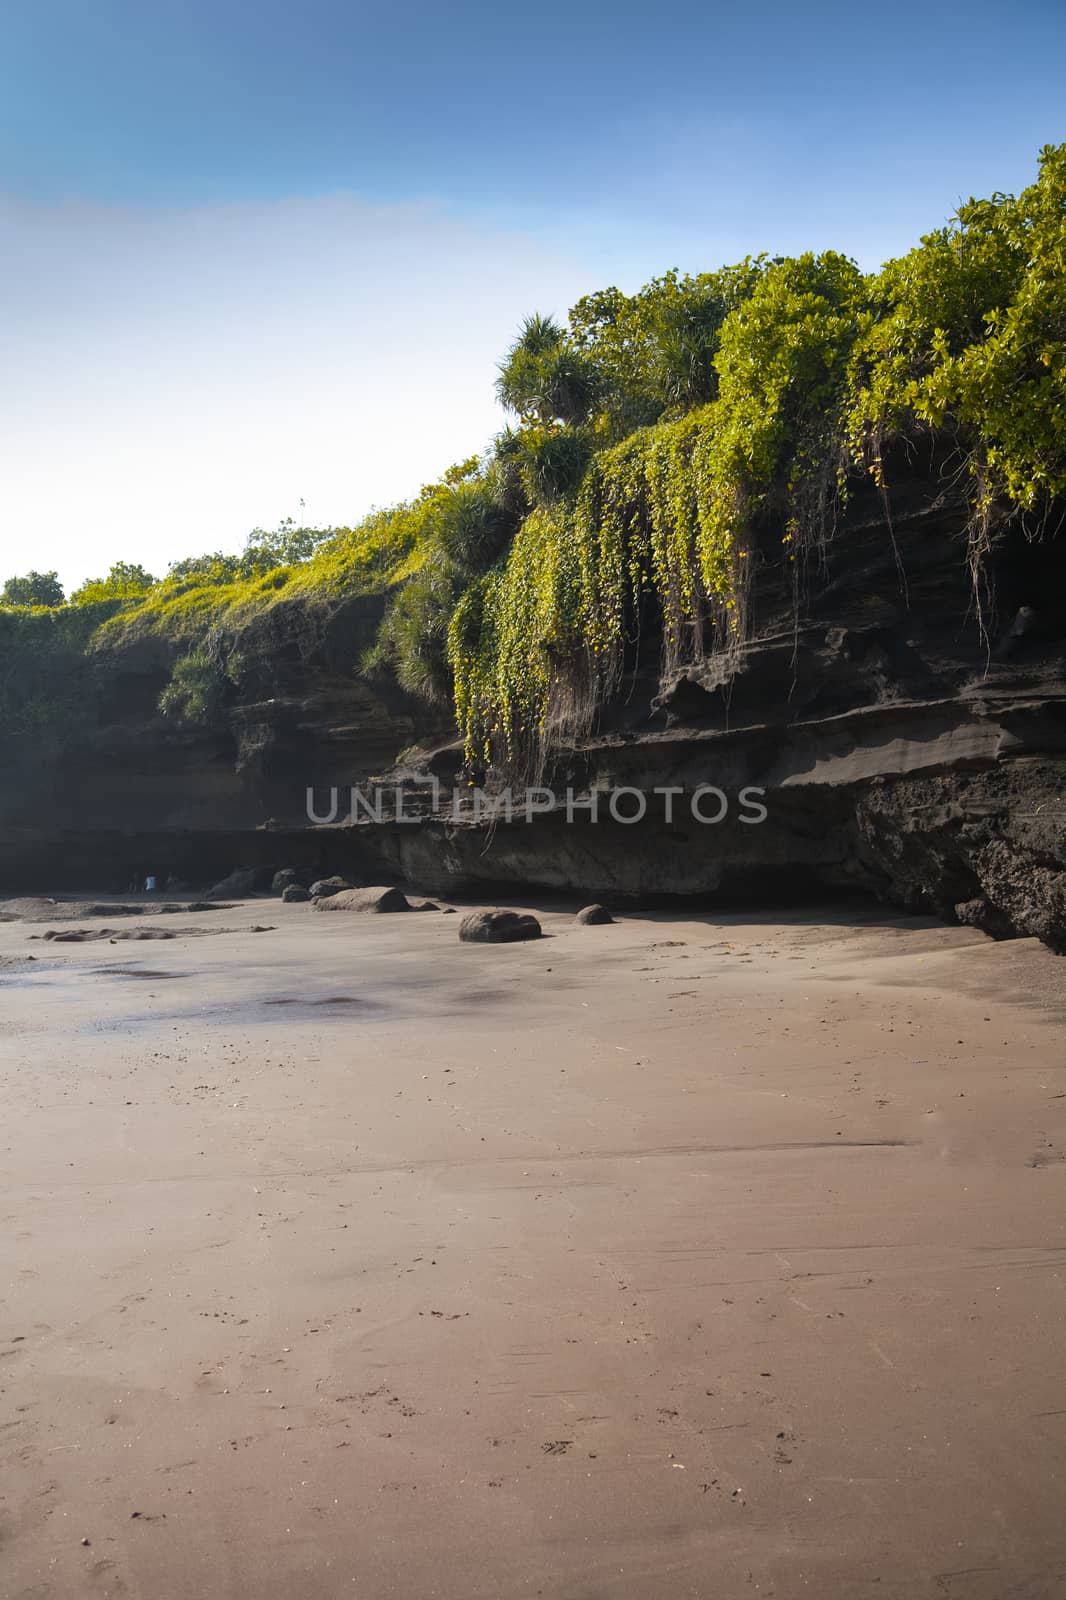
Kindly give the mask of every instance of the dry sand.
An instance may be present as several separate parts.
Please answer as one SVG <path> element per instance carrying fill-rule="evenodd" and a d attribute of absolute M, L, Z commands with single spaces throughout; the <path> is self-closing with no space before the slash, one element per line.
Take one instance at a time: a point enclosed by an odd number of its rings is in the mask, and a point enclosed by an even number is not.
<path fill-rule="evenodd" d="M 459 945 L 456 916 L 331 917 L 263 901 L 188 920 L 205 932 L 157 943 L 44 944 L 40 924 L 0 924 L 2 1299 L 0 1303 L 0 1593 L 15 1600 L 134 1595 L 139 1600 L 359 1600 L 539 1596 L 594 1600 L 813 1596 L 817 1600 L 1039 1600 L 1066 1595 L 1066 1050 L 1066 965 L 1032 942 L 997 946 L 971 931 L 837 913 L 773 920 L 642 917 L 588 929 L 551 910 L 542 942 L 501 948 Z"/>

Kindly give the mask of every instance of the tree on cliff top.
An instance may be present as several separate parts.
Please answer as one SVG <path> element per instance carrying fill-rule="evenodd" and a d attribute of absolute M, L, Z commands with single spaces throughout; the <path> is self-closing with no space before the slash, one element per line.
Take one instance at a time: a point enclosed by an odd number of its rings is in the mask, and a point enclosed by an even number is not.
<path fill-rule="evenodd" d="M 113 564 L 106 578 L 89 579 L 70 595 L 70 604 L 83 605 L 111 599 L 126 599 L 144 594 L 156 584 L 157 579 L 140 564 L 120 561 Z"/>
<path fill-rule="evenodd" d="M 64 603 L 64 591 L 56 571 L 45 573 L 32 571 L 24 576 L 13 576 L 5 582 L 0 600 L 4 606 L 25 608 L 41 606 L 50 607 L 59 606 Z"/>
<path fill-rule="evenodd" d="M 578 426 L 589 420 L 603 391 L 603 379 L 596 362 L 576 346 L 552 318 L 534 314 L 525 319 L 518 337 L 498 370 L 497 393 L 501 403 L 528 424 Z"/>

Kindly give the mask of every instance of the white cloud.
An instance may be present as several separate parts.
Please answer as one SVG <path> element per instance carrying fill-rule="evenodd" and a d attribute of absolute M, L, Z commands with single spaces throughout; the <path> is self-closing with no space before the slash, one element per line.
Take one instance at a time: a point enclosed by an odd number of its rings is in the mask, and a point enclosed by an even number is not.
<path fill-rule="evenodd" d="M 160 573 L 173 558 L 211 548 L 238 548 L 249 529 L 298 513 L 301 496 L 313 522 L 353 522 L 370 506 L 405 497 L 452 462 L 480 448 L 502 423 L 492 395 L 494 368 L 522 316 L 533 309 L 560 311 L 594 284 L 582 263 L 517 231 L 457 220 L 429 205 L 376 206 L 343 196 L 169 211 L 129 211 L 74 204 L 50 207 L 0 201 L 0 286 L 7 314 L 0 338 L 0 506 L 3 571 L 57 568 L 68 585 L 104 571 L 114 559 L 138 560 Z"/>

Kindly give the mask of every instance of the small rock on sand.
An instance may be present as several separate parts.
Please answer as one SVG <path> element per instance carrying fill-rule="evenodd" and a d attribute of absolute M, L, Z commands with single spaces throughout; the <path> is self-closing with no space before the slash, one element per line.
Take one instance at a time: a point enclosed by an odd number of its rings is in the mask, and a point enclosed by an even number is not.
<path fill-rule="evenodd" d="M 459 939 L 464 942 L 479 942 L 496 943 L 515 942 L 539 938 L 542 932 L 540 924 L 534 916 L 504 909 L 472 911 L 462 919 L 459 928 Z"/>
<path fill-rule="evenodd" d="M 310 887 L 310 893 L 313 899 L 330 897 L 353 887 L 347 880 L 340 876 L 336 875 L 314 881 Z"/>
<path fill-rule="evenodd" d="M 581 925 L 599 925 L 612 924 L 615 920 L 607 908 L 597 903 L 585 907 L 576 913 L 575 922 Z"/>
<path fill-rule="evenodd" d="M 296 883 L 289 883 L 281 889 L 281 898 L 284 903 L 297 903 L 309 901 L 311 897 L 309 890 Z"/>

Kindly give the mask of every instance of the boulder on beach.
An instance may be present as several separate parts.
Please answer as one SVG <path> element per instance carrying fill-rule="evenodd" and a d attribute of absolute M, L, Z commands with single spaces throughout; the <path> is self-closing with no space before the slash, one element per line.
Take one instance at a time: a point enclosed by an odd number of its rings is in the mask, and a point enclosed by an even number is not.
<path fill-rule="evenodd" d="M 424 912 L 436 912 L 441 909 L 437 903 L 427 899 L 416 902 L 411 902 L 411 909 L 415 911 Z"/>
<path fill-rule="evenodd" d="M 210 900 L 229 899 L 251 896 L 266 887 L 272 876 L 272 869 L 259 867 L 236 868 L 207 891 L 206 898 Z"/>
<path fill-rule="evenodd" d="M 312 902 L 313 909 L 317 911 L 331 910 L 370 913 L 405 912 L 412 910 L 410 904 L 401 891 L 391 887 L 376 886 L 363 888 L 351 888 L 314 898 Z"/>
<path fill-rule="evenodd" d="M 285 889 L 292 886 L 306 888 L 308 875 L 292 867 L 281 868 L 274 875 L 270 886 L 272 894 L 279 896 L 283 895 Z"/>
<path fill-rule="evenodd" d="M 458 930 L 460 941 L 467 942 L 506 943 L 540 938 L 542 931 L 539 922 L 533 915 L 502 909 L 472 911 L 462 919 Z"/>
<path fill-rule="evenodd" d="M 575 923 L 582 925 L 599 925 L 612 924 L 615 920 L 609 910 L 601 904 L 596 903 L 585 907 L 578 911 L 575 916 Z"/>
<path fill-rule="evenodd" d="M 309 890 L 296 883 L 289 883 L 281 889 L 281 899 L 283 903 L 300 903 L 309 901 L 311 897 Z"/>
<path fill-rule="evenodd" d="M 310 894 L 314 899 L 330 897 L 353 887 L 349 881 L 338 875 L 334 875 L 314 881 L 310 886 Z"/>

